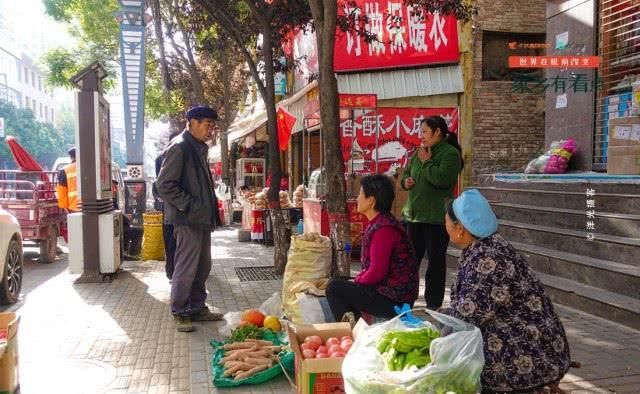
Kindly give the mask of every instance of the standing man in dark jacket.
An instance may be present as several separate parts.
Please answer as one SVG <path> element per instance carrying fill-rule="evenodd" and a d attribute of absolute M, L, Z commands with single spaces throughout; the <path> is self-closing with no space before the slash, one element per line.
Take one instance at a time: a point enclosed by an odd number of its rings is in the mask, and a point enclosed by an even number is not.
<path fill-rule="evenodd" d="M 213 182 L 207 162 L 208 147 L 205 142 L 209 139 L 218 116 L 215 110 L 209 107 L 198 106 L 191 109 L 187 112 L 188 125 L 186 130 L 172 140 L 166 152 L 157 181 L 158 192 L 164 201 L 164 222 L 173 225 L 176 245 L 171 293 L 171 309 L 176 321 L 177 330 L 181 332 L 190 332 L 194 330 L 192 321 L 210 321 L 222 319 L 222 314 L 211 312 L 205 303 L 207 294 L 205 286 L 205 282 L 211 270 L 211 232 L 220 222 Z"/>
<path fill-rule="evenodd" d="M 157 191 L 157 185 L 154 181 L 153 188 L 153 193 L 156 200 L 154 204 L 155 209 L 163 212 L 163 238 L 165 249 L 165 271 L 169 280 L 171 280 L 174 272 L 174 261 L 176 246 L 176 241 L 173 232 L 173 225 L 168 223 L 164 223 L 164 204 Z M 165 156 L 166 150 L 165 150 L 156 158 L 155 162 L 156 178 L 159 176 L 160 170 Z M 178 131 L 172 131 L 169 137 L 169 145 L 172 140 L 181 133 Z"/>

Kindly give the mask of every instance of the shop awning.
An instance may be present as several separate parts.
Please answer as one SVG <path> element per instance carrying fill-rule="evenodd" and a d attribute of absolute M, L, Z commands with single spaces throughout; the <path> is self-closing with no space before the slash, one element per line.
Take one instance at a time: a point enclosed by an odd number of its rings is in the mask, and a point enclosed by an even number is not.
<path fill-rule="evenodd" d="M 377 94 L 378 100 L 406 97 L 439 95 L 464 92 L 462 68 L 458 65 L 391 71 L 386 70 L 377 72 L 342 74 L 337 75 L 339 93 L 368 94 Z"/>
<path fill-rule="evenodd" d="M 229 127 L 228 141 L 230 143 L 251 133 L 267 122 L 267 115 L 263 100 L 260 100 L 251 107 L 236 117 L 235 122 Z M 290 97 L 277 103 L 275 108 L 283 107 L 288 108 L 291 104 L 295 103 L 304 98 L 309 91 L 317 86 L 317 81 L 314 81 Z M 293 114 L 297 117 L 299 115 Z"/>

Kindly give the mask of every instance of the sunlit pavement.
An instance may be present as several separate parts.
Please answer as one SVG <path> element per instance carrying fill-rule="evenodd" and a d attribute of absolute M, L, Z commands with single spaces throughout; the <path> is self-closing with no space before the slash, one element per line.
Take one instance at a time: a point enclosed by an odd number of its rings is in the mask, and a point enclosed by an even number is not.
<path fill-rule="evenodd" d="M 164 262 L 125 262 L 122 273 L 111 283 L 73 285 L 74 276 L 68 273 L 65 253 L 54 264 L 44 265 L 37 262 L 37 250 L 26 248 L 24 294 L 22 300 L 9 310 L 17 310 L 22 319 L 19 333 L 21 393 L 26 394 L 55 393 L 214 393 L 223 392 L 246 393 L 279 393 L 292 392 L 288 382 L 283 378 L 258 386 L 224 390 L 216 390 L 211 383 L 209 339 L 221 337 L 218 331 L 222 322 L 195 323 L 197 331 L 193 333 L 177 333 L 168 306 L 170 284 L 164 275 Z M 566 307 L 556 306 L 569 336 L 573 360 L 582 362 L 582 369 L 572 369 L 563 381 L 562 388 L 574 393 L 592 393 L 603 392 L 640 393 L 640 332 Z M 238 243 L 235 229 L 214 232 L 213 237 L 213 268 L 208 282 L 209 296 L 208 303 L 223 312 L 240 310 L 258 306 L 272 294 L 281 291 L 281 280 L 241 282 L 235 272 L 236 267 L 271 265 L 273 249 L 251 243 Z"/>

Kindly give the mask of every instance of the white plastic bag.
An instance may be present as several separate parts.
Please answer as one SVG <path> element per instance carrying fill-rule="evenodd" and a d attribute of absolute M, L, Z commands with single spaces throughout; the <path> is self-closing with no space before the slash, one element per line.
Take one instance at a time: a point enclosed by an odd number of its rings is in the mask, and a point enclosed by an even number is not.
<path fill-rule="evenodd" d="M 331 311 L 330 311 L 326 297 L 321 297 L 309 294 L 301 293 L 297 293 L 296 296 L 300 308 L 301 320 L 297 323 L 308 324 L 320 324 L 334 321 Z"/>
<path fill-rule="evenodd" d="M 282 303 L 280 295 L 278 292 L 274 292 L 259 308 L 260 312 L 261 312 L 266 316 L 275 316 L 280 319 L 284 317 L 282 307 Z"/>
<path fill-rule="evenodd" d="M 226 338 L 231 336 L 231 332 L 240 324 L 242 316 L 242 312 L 227 312 L 223 317 L 225 321 L 225 325 L 219 328 L 219 332 L 222 336 Z"/>
<path fill-rule="evenodd" d="M 389 394 L 417 393 L 424 394 L 444 394 L 452 391 L 458 394 L 477 393 L 480 387 L 480 375 L 484 366 L 483 343 L 481 332 L 477 327 L 450 316 L 427 310 L 428 314 L 435 320 L 435 325 L 428 322 L 423 323 L 424 327 L 430 327 L 440 331 L 442 336 L 431 343 L 430 350 L 431 363 L 423 368 L 400 371 L 388 371 L 384 359 L 376 348 L 378 341 L 384 333 L 392 330 L 405 331 L 416 329 L 406 325 L 398 317 L 386 322 L 365 327 L 358 334 L 356 340 L 343 362 L 342 370 L 346 393 Z"/>

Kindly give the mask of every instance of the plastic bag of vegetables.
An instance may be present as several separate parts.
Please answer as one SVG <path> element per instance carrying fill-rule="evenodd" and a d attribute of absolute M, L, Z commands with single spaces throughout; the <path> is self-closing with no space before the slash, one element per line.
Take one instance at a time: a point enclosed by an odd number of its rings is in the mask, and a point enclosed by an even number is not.
<path fill-rule="evenodd" d="M 484 364 L 482 335 L 478 328 L 461 320 L 429 310 L 425 310 L 434 322 L 425 321 L 419 326 L 409 326 L 400 320 L 401 315 L 389 321 L 362 328 L 343 363 L 342 372 L 347 393 L 387 394 L 420 393 L 446 394 L 452 392 L 458 394 L 475 393 L 480 391 L 480 377 Z"/>

